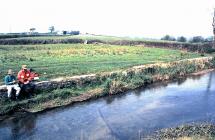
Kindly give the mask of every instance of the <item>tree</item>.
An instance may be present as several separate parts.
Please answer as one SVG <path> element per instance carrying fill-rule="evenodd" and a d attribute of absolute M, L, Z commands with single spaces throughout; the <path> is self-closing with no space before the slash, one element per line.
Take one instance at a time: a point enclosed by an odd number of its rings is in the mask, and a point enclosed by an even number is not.
<path fill-rule="evenodd" d="M 175 37 L 169 35 L 165 35 L 165 36 L 161 38 L 161 40 L 174 41 L 176 41 Z"/>
<path fill-rule="evenodd" d="M 170 39 L 170 35 L 165 35 L 165 36 L 160 39 L 162 40 L 169 40 Z"/>
<path fill-rule="evenodd" d="M 55 29 L 55 27 L 53 26 L 51 26 L 49 27 L 50 33 L 53 33 Z"/>
<path fill-rule="evenodd" d="M 63 32 L 62 30 L 64 36 L 65 35 L 67 34 L 67 31 L 64 30 Z"/>
<path fill-rule="evenodd" d="M 183 36 L 181 36 L 177 38 L 177 41 L 180 42 L 186 42 L 188 40 Z"/>
<path fill-rule="evenodd" d="M 35 32 L 36 28 L 31 28 L 29 29 L 31 34 L 33 34 Z"/>
<path fill-rule="evenodd" d="M 203 42 L 213 42 L 213 36 L 212 36 L 205 38 L 205 41 Z"/>
<path fill-rule="evenodd" d="M 71 30 L 70 35 L 79 35 L 80 33 L 80 31 L 72 31 Z"/>
<path fill-rule="evenodd" d="M 191 41 L 189 42 L 194 43 L 200 43 L 204 42 L 205 39 L 201 36 L 195 36 L 189 40 Z"/>
<path fill-rule="evenodd" d="M 213 49 L 215 49 L 215 8 L 214 10 L 213 23 L 212 22 L 213 30 L 214 37 L 213 40 Z"/>

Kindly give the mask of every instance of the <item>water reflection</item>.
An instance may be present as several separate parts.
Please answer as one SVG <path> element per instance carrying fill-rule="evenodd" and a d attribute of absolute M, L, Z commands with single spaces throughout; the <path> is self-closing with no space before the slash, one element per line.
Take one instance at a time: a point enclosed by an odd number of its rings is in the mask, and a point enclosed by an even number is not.
<path fill-rule="evenodd" d="M 177 80 L 177 84 L 179 85 L 183 84 L 186 80 L 186 78 L 181 78 Z"/>
<path fill-rule="evenodd" d="M 210 73 L 209 76 L 209 80 L 207 86 L 208 84 L 207 89 L 207 93 L 210 91 L 212 80 L 213 73 Z"/>
<path fill-rule="evenodd" d="M 125 98 L 125 94 L 127 93 L 123 93 L 115 95 L 110 95 L 107 99 L 107 97 L 103 99 L 105 100 L 107 104 L 111 104 L 113 102 L 117 100 L 119 101 L 124 99 Z"/>
<path fill-rule="evenodd" d="M 141 90 L 140 89 L 136 89 L 132 92 L 138 97 L 140 97 L 141 93 Z"/>
<path fill-rule="evenodd" d="M 107 104 L 111 104 L 115 99 L 111 97 L 107 98 L 105 100 Z"/>
<path fill-rule="evenodd" d="M 9 120 L 4 120 L 6 121 L 1 122 L 0 127 L 0 131 L 2 127 L 7 126 L 8 126 L 9 129 L 11 134 L 9 139 L 19 139 L 20 136 L 24 135 L 28 136 L 33 135 L 33 134 L 35 130 L 34 130 L 36 127 L 36 122 L 37 118 L 36 115 L 32 114 L 30 114 L 28 115 L 23 117 L 19 117 L 13 118 Z M 1 135 L 1 130 L 0 133 Z"/>

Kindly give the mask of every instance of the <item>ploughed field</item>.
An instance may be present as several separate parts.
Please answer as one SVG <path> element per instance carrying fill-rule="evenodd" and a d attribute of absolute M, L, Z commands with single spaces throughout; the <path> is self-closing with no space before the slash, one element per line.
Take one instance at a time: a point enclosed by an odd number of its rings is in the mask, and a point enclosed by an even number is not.
<path fill-rule="evenodd" d="M 177 50 L 172 50 L 156 48 L 151 48 L 140 46 L 119 46 L 103 44 L 48 44 L 44 45 L 0 45 L 0 79 L 3 79 L 6 74 L 9 68 L 13 69 L 17 73 L 20 69 L 22 64 L 27 64 L 29 68 L 35 69 L 40 75 L 40 80 L 47 80 L 51 78 L 79 75 L 93 73 L 97 73 L 116 70 L 123 69 L 133 66 L 142 64 L 146 64 L 160 62 L 164 62 L 173 61 L 190 58 L 199 57 L 200 55 L 196 53 L 184 52 Z"/>

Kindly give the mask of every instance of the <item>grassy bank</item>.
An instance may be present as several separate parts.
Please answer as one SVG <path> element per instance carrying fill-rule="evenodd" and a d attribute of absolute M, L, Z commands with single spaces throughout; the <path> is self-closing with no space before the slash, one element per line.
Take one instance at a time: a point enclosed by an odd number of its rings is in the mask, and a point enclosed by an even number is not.
<path fill-rule="evenodd" d="M 90 92 L 95 91 L 96 88 L 98 91 L 102 91 L 98 88 L 98 85 L 94 85 L 96 86 L 88 86 L 80 88 L 80 87 L 67 88 L 63 89 L 54 89 L 56 90 L 38 92 L 38 91 L 30 98 L 24 98 L 14 101 L 7 98 L 4 98 L 0 99 L 0 105 L 1 107 L 0 112 L 0 116 L 5 114 L 12 113 L 15 111 L 20 111 L 18 110 L 24 111 L 22 110 L 33 112 L 41 111 L 42 110 L 59 106 L 67 105 L 69 101 L 72 102 L 70 99 L 73 99 L 75 97 L 82 96 L 84 95 L 85 96 L 90 94 Z"/>
<path fill-rule="evenodd" d="M 0 45 L 0 79 L 3 79 L 9 68 L 11 68 L 18 72 L 22 64 L 26 64 L 30 67 L 35 69 L 41 76 L 41 80 L 47 80 L 51 78 L 61 77 L 93 73 L 98 73 L 129 68 L 129 67 L 142 64 L 146 64 L 160 62 L 166 62 L 198 57 L 201 56 L 196 53 L 192 53 L 184 52 L 177 50 L 172 50 L 156 48 L 138 47 L 125 46 L 109 45 L 104 45 L 64 44 L 49 44 L 47 45 Z"/>
<path fill-rule="evenodd" d="M 173 140 L 171 139 L 178 140 L 214 140 L 215 138 L 215 127 L 213 124 L 207 123 L 204 123 L 200 124 L 192 124 L 182 125 L 175 128 L 171 128 L 163 129 L 159 131 L 158 131 L 154 134 L 152 136 L 148 136 L 147 140 L 163 139 L 168 140 Z"/>
<path fill-rule="evenodd" d="M 87 81 L 84 85 L 75 85 L 77 86 L 72 85 L 65 88 L 61 88 L 38 91 L 30 99 L 28 98 L 17 101 L 11 101 L 5 98 L 0 99 L 0 104 L 1 108 L 0 111 L 0 115 L 2 115 L 19 110 L 26 110 L 31 112 L 35 112 L 59 106 L 67 105 L 76 102 L 78 102 L 102 96 L 115 94 L 124 92 L 128 90 L 133 89 L 150 84 L 154 82 L 162 81 L 167 80 L 174 79 L 187 74 L 196 72 L 213 67 L 215 63 L 215 59 L 207 58 L 200 58 L 196 59 L 192 59 L 173 62 L 165 63 L 160 63 L 152 65 L 151 64 L 134 67 L 124 70 L 108 73 L 102 73 L 96 75 L 96 81 L 92 79 L 87 79 Z M 83 83 L 83 81 L 86 81 L 85 79 L 81 79 L 76 83 Z"/>

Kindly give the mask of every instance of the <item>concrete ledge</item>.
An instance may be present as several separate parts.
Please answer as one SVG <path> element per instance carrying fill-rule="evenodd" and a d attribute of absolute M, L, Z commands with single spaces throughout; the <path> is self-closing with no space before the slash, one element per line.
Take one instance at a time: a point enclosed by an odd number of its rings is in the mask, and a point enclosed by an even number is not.
<path fill-rule="evenodd" d="M 70 77 L 61 77 L 53 79 L 52 79 L 49 81 L 43 81 L 37 82 L 35 83 L 36 87 L 36 89 L 44 90 L 60 88 L 71 87 L 73 85 L 81 85 L 84 83 L 80 82 L 80 81 L 88 79 L 92 80 L 96 78 L 96 74 L 91 74 L 87 75 L 83 75 Z M 6 85 L 0 85 L 0 94 L 3 94 L 7 92 Z"/>
<path fill-rule="evenodd" d="M 0 87 L 0 91 L 4 90 L 8 90 L 6 88 L 6 85 L 1 85 Z"/>

